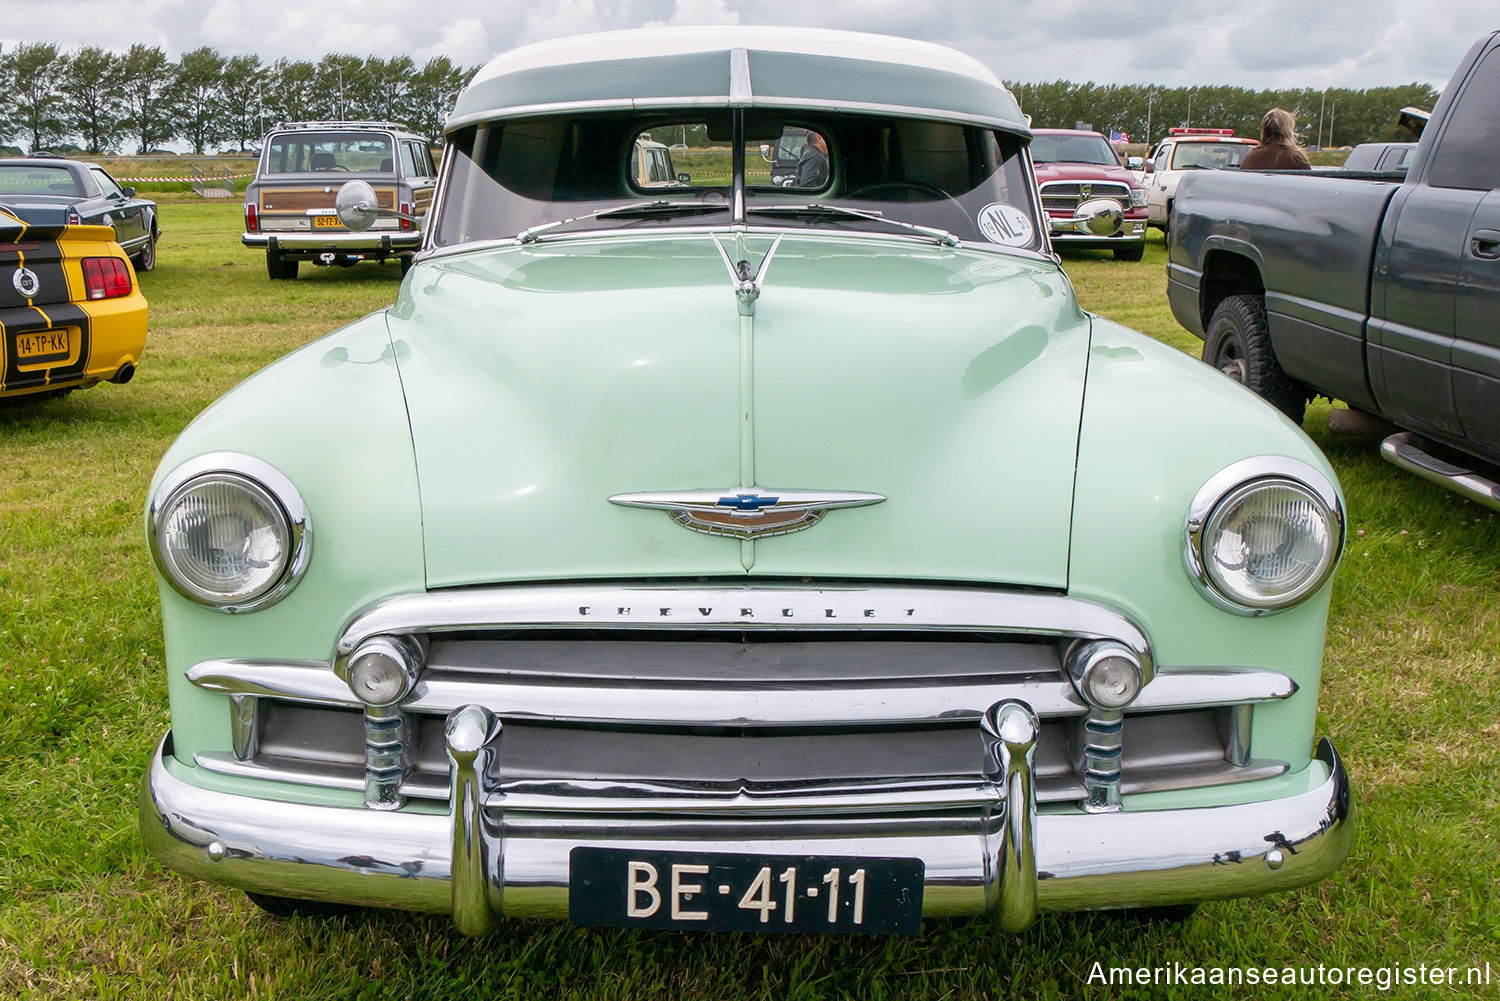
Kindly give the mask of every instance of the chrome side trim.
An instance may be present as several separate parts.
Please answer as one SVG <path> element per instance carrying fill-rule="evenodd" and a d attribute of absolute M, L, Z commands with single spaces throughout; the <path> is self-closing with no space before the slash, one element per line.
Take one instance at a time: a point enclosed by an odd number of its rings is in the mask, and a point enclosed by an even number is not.
<path fill-rule="evenodd" d="M 394 633 L 427 634 L 507 626 L 546 628 L 758 629 L 953 630 L 1006 632 L 1019 635 L 1118 639 L 1140 656 L 1148 680 L 1152 673 L 1151 647 L 1143 631 L 1125 616 L 1105 606 L 1067 596 L 926 587 L 869 588 L 855 587 L 796 588 L 791 586 L 697 587 L 605 585 L 559 585 L 459 589 L 398 596 L 382 601 L 357 614 L 343 630 L 335 652 L 336 660 L 346 660 L 362 641 L 376 635 Z"/>
<path fill-rule="evenodd" d="M 1208 900 L 1289 889 L 1322 879 L 1346 856 L 1353 836 L 1353 803 L 1346 771 L 1331 744 L 1322 740 L 1316 755 L 1329 777 L 1304 793 L 1241 805 L 1089 815 L 1081 812 L 1038 814 L 1031 840 L 1037 871 L 1037 910 L 1131 907 Z M 166 765 L 172 754 L 170 735 L 159 748 L 140 789 L 139 816 L 144 845 L 163 863 L 187 875 L 270 894 L 453 914 L 455 820 L 448 816 L 408 810 L 385 812 L 258 799 L 205 789 L 178 776 L 192 771 Z M 532 816 L 508 808 L 503 816 L 485 813 L 503 840 L 504 856 L 486 863 L 490 910 L 510 916 L 567 916 L 569 851 L 573 846 L 670 848 L 748 853 L 921 858 L 926 869 L 924 916 L 978 915 L 989 912 L 995 863 L 987 862 L 989 810 L 921 816 L 786 819 Z M 464 885 L 473 887 L 472 866 Z"/>
<path fill-rule="evenodd" d="M 489 704 L 506 718 L 646 725 L 756 726 L 950 723 L 977 718 L 998 699 L 1023 698 L 1041 718 L 1085 716 L 1087 707 L 1067 680 L 1000 680 L 989 684 L 774 688 L 624 684 L 620 685 L 510 684 L 494 681 L 470 681 L 429 677 L 421 680 L 401 708 L 407 712 L 444 716 L 469 703 Z M 340 708 L 364 708 L 332 670 L 325 664 L 206 661 L 188 670 L 188 680 L 207 691 L 267 696 Z M 1291 678 L 1273 671 L 1181 670 L 1158 674 L 1130 707 L 1130 712 L 1212 708 L 1287 698 L 1298 690 Z"/>
<path fill-rule="evenodd" d="M 1381 442 L 1380 451 L 1383 458 L 1394 465 L 1493 510 L 1500 510 L 1500 484 L 1472 470 L 1445 462 L 1427 451 L 1428 443 L 1418 435 L 1408 432 L 1402 432 L 1389 436 Z"/>

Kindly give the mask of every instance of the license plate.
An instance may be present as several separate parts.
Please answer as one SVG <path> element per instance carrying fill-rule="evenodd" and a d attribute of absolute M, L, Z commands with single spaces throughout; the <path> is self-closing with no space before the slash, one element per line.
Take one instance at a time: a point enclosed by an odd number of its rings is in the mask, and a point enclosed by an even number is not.
<path fill-rule="evenodd" d="M 18 334 L 16 338 L 16 354 L 18 362 L 36 362 L 67 359 L 71 354 L 70 330 L 63 329 L 34 333 Z"/>
<path fill-rule="evenodd" d="M 336 215 L 319 215 L 313 217 L 313 228 L 342 228 L 341 218 Z"/>
<path fill-rule="evenodd" d="M 577 924 L 656 929 L 815 933 L 914 934 L 920 931 L 925 867 L 920 859 L 811 856 L 768 856 L 710 853 L 645 851 L 580 847 L 570 851 L 569 916 Z"/>

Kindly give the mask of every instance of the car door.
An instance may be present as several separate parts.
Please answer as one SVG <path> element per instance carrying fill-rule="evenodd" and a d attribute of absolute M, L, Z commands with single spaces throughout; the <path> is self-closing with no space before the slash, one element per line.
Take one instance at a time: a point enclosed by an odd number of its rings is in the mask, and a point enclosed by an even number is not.
<path fill-rule="evenodd" d="M 1167 173 L 1175 143 L 1168 141 L 1161 142 L 1151 157 L 1151 169 L 1142 180 L 1147 190 L 1148 219 L 1152 223 L 1161 224 L 1167 221 Z"/>
<path fill-rule="evenodd" d="M 430 153 L 424 142 L 411 140 L 401 140 L 401 160 L 406 182 L 411 188 L 415 214 L 421 215 L 426 212 L 431 203 L 436 173 Z"/>
<path fill-rule="evenodd" d="M 1493 313 L 1500 282 L 1500 204 L 1492 194 L 1500 179 L 1500 132 L 1494 126 L 1496 108 L 1500 108 L 1500 55 L 1493 47 L 1469 74 L 1441 125 L 1442 131 L 1415 184 L 1408 184 L 1392 203 L 1376 264 L 1376 289 L 1383 293 L 1383 306 L 1370 322 L 1369 354 L 1372 388 L 1384 414 L 1397 422 L 1451 440 L 1464 439 L 1467 428 L 1496 430 L 1500 349 Z"/>
<path fill-rule="evenodd" d="M 149 233 L 145 202 L 130 197 L 112 177 L 100 167 L 91 166 L 89 171 L 104 197 L 105 213 L 115 231 L 116 241 L 128 250 L 132 250 L 144 240 Z"/>

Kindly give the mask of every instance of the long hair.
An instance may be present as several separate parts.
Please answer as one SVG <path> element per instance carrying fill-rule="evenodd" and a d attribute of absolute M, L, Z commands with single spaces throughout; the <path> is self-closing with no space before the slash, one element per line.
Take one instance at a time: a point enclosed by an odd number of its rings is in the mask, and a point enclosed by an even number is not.
<path fill-rule="evenodd" d="M 1275 144 L 1297 146 L 1295 127 L 1296 123 L 1295 116 L 1285 109 L 1273 108 L 1264 115 L 1261 125 L 1261 144 Z"/>

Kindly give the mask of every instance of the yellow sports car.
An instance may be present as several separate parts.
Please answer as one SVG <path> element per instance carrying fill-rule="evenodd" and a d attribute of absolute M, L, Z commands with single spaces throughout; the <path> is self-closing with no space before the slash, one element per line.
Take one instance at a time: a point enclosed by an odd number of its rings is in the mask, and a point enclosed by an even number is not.
<path fill-rule="evenodd" d="M 146 342 L 147 302 L 140 293 L 133 268 L 109 226 L 32 226 L 0 207 L 0 398 L 47 394 L 92 386 L 104 380 L 125 384 L 133 377 Z"/>

